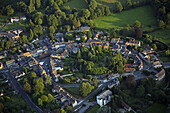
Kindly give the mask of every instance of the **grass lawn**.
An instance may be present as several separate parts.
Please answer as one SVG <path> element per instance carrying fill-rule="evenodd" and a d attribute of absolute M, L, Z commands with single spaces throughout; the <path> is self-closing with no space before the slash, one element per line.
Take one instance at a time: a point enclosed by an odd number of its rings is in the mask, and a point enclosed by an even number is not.
<path fill-rule="evenodd" d="M 123 6 L 125 5 L 126 1 L 127 0 L 96 0 L 98 4 L 99 5 L 106 6 L 112 8 L 113 8 L 114 4 L 119 1 L 120 2 L 121 2 Z M 140 2 L 144 0 L 131 0 L 132 3 L 135 2 L 139 1 Z"/>
<path fill-rule="evenodd" d="M 85 1 L 83 0 L 71 0 L 71 1 L 64 4 L 64 6 L 70 6 L 71 9 L 75 8 L 77 9 L 81 9 L 85 8 L 83 9 L 87 8 L 87 5 Z"/>
<path fill-rule="evenodd" d="M 149 34 L 149 35 L 156 36 L 156 37 L 161 39 L 163 42 L 169 46 L 170 46 L 170 28 L 168 28 L 166 29 L 157 31 L 150 33 Z"/>
<path fill-rule="evenodd" d="M 155 103 L 150 107 L 148 108 L 147 112 L 150 113 L 166 113 L 166 111 L 167 107 L 164 105 L 156 103 Z"/>
<path fill-rule="evenodd" d="M 112 14 L 111 16 L 103 17 L 98 18 L 93 20 L 93 22 L 97 23 L 98 27 L 96 28 L 101 29 L 108 29 L 116 27 L 118 28 L 121 27 L 125 27 L 128 25 L 126 24 L 133 25 L 137 19 L 138 20 L 141 22 L 144 29 L 148 29 L 149 27 L 147 26 L 156 27 L 156 18 L 154 16 L 154 12 L 152 8 L 153 7 L 148 6 L 144 6 L 142 7 L 141 7 L 125 11 L 122 12 L 118 14 Z"/>
<path fill-rule="evenodd" d="M 65 89 L 70 93 L 76 95 L 80 95 L 79 92 L 79 87 L 66 87 L 63 89 Z"/>
<path fill-rule="evenodd" d="M 87 113 L 96 113 L 99 108 L 100 108 L 99 105 L 95 105 L 94 107 L 90 109 Z"/>

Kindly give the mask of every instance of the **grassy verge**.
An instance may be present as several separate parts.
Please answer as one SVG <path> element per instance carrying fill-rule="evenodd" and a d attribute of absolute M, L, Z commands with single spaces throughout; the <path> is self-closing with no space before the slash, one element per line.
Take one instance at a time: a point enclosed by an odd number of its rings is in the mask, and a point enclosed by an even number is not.
<path fill-rule="evenodd" d="M 155 103 L 150 107 L 148 108 L 147 113 L 166 113 L 166 109 L 168 108 L 164 105 L 156 103 Z"/>
<path fill-rule="evenodd" d="M 79 88 L 80 87 L 66 87 L 63 89 L 65 89 L 70 93 L 76 95 L 80 95 Z"/>
<path fill-rule="evenodd" d="M 24 24 L 13 24 L 5 25 L 2 30 L 2 31 L 6 31 L 20 28 L 24 30 L 26 25 L 26 23 L 22 23 Z"/>
<path fill-rule="evenodd" d="M 85 8 L 83 9 L 87 8 L 87 3 L 83 0 L 71 0 L 71 1 L 64 4 L 64 6 L 69 6 L 72 10 L 74 8 L 78 9 L 82 9 Z"/>
<path fill-rule="evenodd" d="M 93 20 L 93 22 L 94 22 L 99 26 L 96 28 L 100 29 L 104 29 L 109 30 L 107 29 L 116 28 L 125 27 L 128 25 L 126 24 L 133 25 L 137 19 L 138 20 L 142 23 L 142 25 L 143 29 L 154 28 L 156 27 L 156 18 L 154 16 L 154 9 L 153 11 L 152 7 L 148 6 L 145 6 L 141 7 L 125 11 L 121 13 L 117 14 L 112 14 L 111 16 L 103 17 L 98 18 Z"/>

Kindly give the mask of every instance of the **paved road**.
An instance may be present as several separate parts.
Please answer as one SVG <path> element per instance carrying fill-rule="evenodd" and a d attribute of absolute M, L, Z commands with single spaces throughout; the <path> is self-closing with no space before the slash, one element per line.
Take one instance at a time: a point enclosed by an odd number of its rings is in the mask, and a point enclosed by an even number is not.
<path fill-rule="evenodd" d="M 112 82 L 112 80 L 118 77 L 120 77 L 118 76 L 120 75 L 116 76 L 105 83 L 103 84 L 90 94 L 82 101 L 78 103 L 78 105 L 73 108 L 73 111 L 77 111 L 82 105 L 95 95 L 97 92 L 106 87 Z"/>
<path fill-rule="evenodd" d="M 33 103 L 29 97 L 23 90 L 21 86 L 17 81 L 12 75 L 9 71 L 6 73 L 6 74 L 12 82 L 15 87 L 21 94 L 25 100 L 31 107 L 31 108 L 36 110 L 37 112 L 38 113 L 42 113 L 43 111 L 37 106 Z"/>

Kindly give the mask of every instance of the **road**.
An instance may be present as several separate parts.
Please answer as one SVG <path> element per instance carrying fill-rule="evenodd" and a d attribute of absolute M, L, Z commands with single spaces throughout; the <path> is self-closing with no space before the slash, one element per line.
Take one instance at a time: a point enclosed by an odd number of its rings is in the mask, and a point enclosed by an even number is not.
<path fill-rule="evenodd" d="M 82 101 L 78 103 L 78 105 L 73 108 L 73 111 L 77 111 L 82 105 L 95 95 L 97 92 L 106 87 L 112 82 L 112 80 L 119 77 L 119 76 L 120 75 L 116 76 L 103 84 L 90 94 Z"/>
<path fill-rule="evenodd" d="M 30 105 L 32 109 L 35 109 L 37 113 L 42 113 L 43 111 L 37 106 L 33 103 L 29 97 L 23 90 L 21 86 L 17 81 L 12 75 L 9 71 L 6 73 L 5 73 L 9 78 L 11 82 L 12 82 L 15 87 L 20 93 L 28 104 Z"/>

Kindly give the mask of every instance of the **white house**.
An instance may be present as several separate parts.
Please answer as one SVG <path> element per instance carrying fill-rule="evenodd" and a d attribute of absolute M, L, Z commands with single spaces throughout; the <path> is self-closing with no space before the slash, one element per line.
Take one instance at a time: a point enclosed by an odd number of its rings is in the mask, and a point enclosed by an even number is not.
<path fill-rule="evenodd" d="M 12 24 L 14 21 L 19 22 L 19 17 L 12 17 L 10 18 L 11 22 Z"/>
<path fill-rule="evenodd" d="M 96 97 L 97 101 L 97 102 L 101 107 L 105 105 L 111 101 L 112 92 L 110 90 L 106 90 L 100 94 Z"/>

